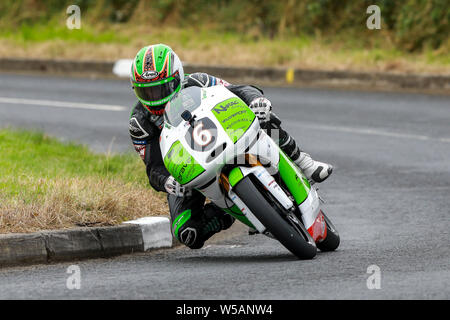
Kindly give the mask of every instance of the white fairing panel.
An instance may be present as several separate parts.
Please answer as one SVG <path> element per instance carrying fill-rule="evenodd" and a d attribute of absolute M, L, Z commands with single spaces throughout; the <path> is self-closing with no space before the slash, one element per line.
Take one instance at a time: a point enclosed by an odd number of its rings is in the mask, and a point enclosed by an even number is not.
<path fill-rule="evenodd" d="M 315 188 L 311 188 L 307 198 L 305 200 L 299 207 L 300 211 L 302 214 L 302 219 L 306 229 L 309 229 L 313 224 L 319 213 L 320 209 L 320 205 L 319 198 L 317 192 Z"/>
<path fill-rule="evenodd" d="M 206 117 L 212 121 L 217 128 L 216 139 L 214 147 L 206 152 L 193 150 L 188 144 L 185 138 L 186 134 L 190 127 L 189 122 L 183 121 L 176 127 L 165 124 L 161 134 L 161 152 L 164 159 L 172 144 L 178 140 L 183 146 L 206 171 L 184 186 L 197 189 L 221 207 L 226 208 L 226 204 L 224 200 L 225 196 L 218 184 L 218 177 L 223 166 L 228 163 L 233 163 L 237 165 L 245 163 L 244 158 L 244 153 L 250 153 L 258 155 L 258 159 L 272 175 L 278 171 L 278 166 L 279 158 L 278 147 L 275 143 L 264 131 L 260 129 L 259 121 L 255 120 L 242 137 L 235 144 L 225 131 L 211 110 L 216 105 L 230 98 L 236 97 L 232 92 L 222 85 L 215 86 L 201 89 L 202 94 L 200 106 L 191 113 L 198 119 Z M 221 152 L 211 162 L 211 153 L 218 148 Z M 225 149 L 220 147 L 226 145 Z"/>
<path fill-rule="evenodd" d="M 184 186 L 188 187 L 195 188 L 206 184 L 216 177 L 225 163 L 232 161 L 236 153 L 243 152 L 246 147 L 245 142 L 254 140 L 259 130 L 259 122 L 255 120 L 245 134 L 235 144 L 224 130 L 220 123 L 211 111 L 212 107 L 230 98 L 236 97 L 233 93 L 221 85 L 202 89 L 202 97 L 201 106 L 191 113 L 198 119 L 207 117 L 214 123 L 217 128 L 217 133 L 215 133 L 215 140 L 214 148 L 206 152 L 193 150 L 188 144 L 185 138 L 184 138 L 190 126 L 188 122 L 184 121 L 175 128 L 174 127 L 164 128 L 161 134 L 161 150 L 163 159 L 173 143 L 179 140 L 183 146 L 206 171 L 199 176 Z M 220 154 L 211 161 L 211 154 L 217 148 L 221 150 Z M 220 147 L 226 145 L 225 149 Z"/>

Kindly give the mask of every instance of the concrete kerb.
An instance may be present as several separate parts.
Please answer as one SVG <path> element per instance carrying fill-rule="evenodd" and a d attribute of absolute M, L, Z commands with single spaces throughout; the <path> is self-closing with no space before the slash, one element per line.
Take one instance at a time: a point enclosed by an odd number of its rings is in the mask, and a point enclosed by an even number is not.
<path fill-rule="evenodd" d="M 399 89 L 440 92 L 448 93 L 450 89 L 450 75 L 414 74 L 379 72 L 332 71 L 300 69 L 266 68 L 225 66 L 199 65 L 184 63 L 185 73 L 204 72 L 229 80 L 235 80 L 240 83 L 244 81 L 257 84 L 266 83 L 279 86 L 306 86 L 352 88 L 352 87 L 372 89 L 389 90 Z M 0 60 L 0 71 L 9 72 L 20 72 L 79 75 L 102 78 L 127 77 L 130 75 L 132 59 L 123 59 L 115 61 L 82 61 L 4 58 Z"/>
<path fill-rule="evenodd" d="M 171 248 L 173 244 L 169 219 L 165 217 L 149 217 L 127 222 L 119 226 L 107 227 L 89 227 L 52 231 L 45 231 L 29 234 L 12 234 L 0 235 L 0 267 L 74 260 L 89 258 L 104 258 L 122 254 L 147 251 L 152 249 L 165 248 Z"/>
<path fill-rule="evenodd" d="M 219 76 L 225 79 L 244 79 L 256 82 L 272 82 L 275 84 L 287 86 L 300 86 L 339 87 L 343 88 L 352 87 L 386 89 L 411 89 L 441 91 L 450 91 L 450 76 L 443 75 L 409 74 L 405 74 L 374 72 L 330 71 L 300 69 L 256 68 L 242 68 L 228 67 L 191 65 L 187 64 L 184 70 L 189 73 L 199 71 Z"/>
<path fill-rule="evenodd" d="M 55 60 L 33 59 L 7 58 L 2 58 L 0 61 L 0 71 L 13 72 L 29 72 L 65 74 L 69 74 L 76 73 L 95 76 L 112 75 L 112 70 L 115 62 L 84 61 L 66 60 Z"/>
<path fill-rule="evenodd" d="M 143 250 L 146 251 L 149 249 L 154 248 L 172 247 L 174 244 L 171 232 L 170 222 L 168 218 L 164 217 L 146 217 L 131 221 L 124 222 L 124 224 L 135 226 L 139 226 L 142 235 L 143 245 Z"/>

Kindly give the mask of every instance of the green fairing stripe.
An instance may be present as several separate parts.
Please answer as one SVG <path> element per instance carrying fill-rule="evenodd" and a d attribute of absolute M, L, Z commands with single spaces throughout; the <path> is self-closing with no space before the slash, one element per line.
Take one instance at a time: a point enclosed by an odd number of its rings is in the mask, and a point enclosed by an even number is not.
<path fill-rule="evenodd" d="M 171 147 L 164 159 L 165 166 L 170 174 L 182 185 L 188 183 L 205 171 L 203 167 L 195 161 L 195 160 L 179 141 L 176 141 Z"/>
<path fill-rule="evenodd" d="M 178 238 L 178 231 L 180 227 L 190 219 L 191 215 L 191 209 L 187 210 L 182 213 L 177 217 L 172 226 L 172 228 L 174 231 L 175 236 Z"/>
<path fill-rule="evenodd" d="M 243 175 L 240 169 L 241 168 L 236 167 L 232 169 L 228 177 L 230 184 L 233 188 L 243 177 Z"/>
<path fill-rule="evenodd" d="M 211 110 L 226 132 L 234 144 L 246 132 L 253 122 L 255 118 L 255 114 L 251 110 L 241 99 L 237 98 L 230 98 L 214 106 Z"/>
<path fill-rule="evenodd" d="M 236 205 L 234 205 L 230 208 L 225 209 L 221 209 L 223 210 L 237 219 L 248 226 L 254 228 L 253 224 L 247 219 L 247 218 L 240 210 Z"/>
<path fill-rule="evenodd" d="M 280 150 L 280 158 L 278 166 L 281 177 L 283 181 L 286 185 L 296 201 L 297 205 L 301 204 L 307 197 L 310 189 L 310 185 L 308 181 L 292 161 Z"/>

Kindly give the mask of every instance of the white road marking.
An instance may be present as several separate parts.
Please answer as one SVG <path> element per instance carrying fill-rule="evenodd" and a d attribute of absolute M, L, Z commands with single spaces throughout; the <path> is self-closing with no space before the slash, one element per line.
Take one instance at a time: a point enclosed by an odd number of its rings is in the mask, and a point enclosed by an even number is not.
<path fill-rule="evenodd" d="M 436 138 L 428 136 L 403 133 L 399 133 L 382 130 L 378 129 L 368 128 L 359 128 L 340 126 L 333 126 L 316 124 L 306 123 L 300 123 L 301 127 L 308 128 L 315 130 L 320 130 L 341 132 L 361 134 L 383 136 L 399 138 L 403 138 L 415 140 L 426 141 L 436 141 L 446 143 L 450 143 L 450 138 Z M 297 121 L 296 124 L 299 124 Z"/>
<path fill-rule="evenodd" d="M 211 248 L 221 248 L 226 249 L 230 248 L 232 249 L 241 247 L 241 245 L 207 245 L 201 249 L 203 249 L 203 250 Z"/>
<path fill-rule="evenodd" d="M 439 142 L 450 143 L 450 138 L 441 138 L 437 140 L 441 141 Z"/>
<path fill-rule="evenodd" d="M 124 107 L 116 105 L 94 104 L 88 103 L 69 102 L 48 100 L 26 99 L 12 98 L 4 97 L 0 97 L 0 103 L 9 104 L 13 104 L 28 105 L 49 107 L 66 108 L 87 109 L 92 110 L 115 111 L 124 111 L 128 109 Z"/>

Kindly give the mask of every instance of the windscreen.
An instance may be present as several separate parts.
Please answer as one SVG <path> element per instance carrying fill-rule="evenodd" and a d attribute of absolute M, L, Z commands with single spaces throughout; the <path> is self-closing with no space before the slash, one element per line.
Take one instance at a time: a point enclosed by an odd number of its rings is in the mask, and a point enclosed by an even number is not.
<path fill-rule="evenodd" d="M 181 114 L 186 110 L 192 112 L 196 109 L 201 105 L 201 87 L 190 87 L 183 89 L 166 105 L 164 117 L 166 122 L 173 126 L 177 126 L 182 122 Z"/>

